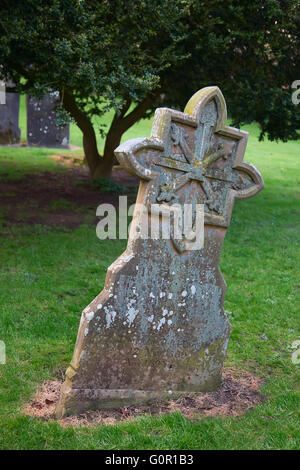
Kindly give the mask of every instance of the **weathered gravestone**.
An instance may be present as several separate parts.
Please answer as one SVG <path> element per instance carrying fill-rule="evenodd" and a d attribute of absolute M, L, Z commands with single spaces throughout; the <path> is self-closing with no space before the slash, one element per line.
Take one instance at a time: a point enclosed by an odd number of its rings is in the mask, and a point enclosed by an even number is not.
<path fill-rule="evenodd" d="M 6 145 L 15 144 L 20 142 L 20 138 L 21 132 L 19 126 L 19 111 L 20 95 L 17 93 L 5 92 L 3 89 L 3 97 L 5 98 L 3 103 L 0 103 L 0 145 Z M 8 83 L 7 86 L 15 86 L 11 83 Z"/>
<path fill-rule="evenodd" d="M 27 96 L 27 141 L 28 145 L 42 147 L 65 148 L 69 148 L 69 124 L 63 127 L 56 126 L 56 115 L 55 106 L 57 105 L 58 97 L 58 92 L 51 92 L 43 97 L 42 100 L 32 96 Z"/>
<path fill-rule="evenodd" d="M 243 162 L 248 133 L 226 126 L 226 105 L 222 94 L 217 87 L 208 87 L 197 92 L 188 102 L 184 113 L 164 108 L 156 110 L 151 137 L 134 139 L 119 146 L 115 152 L 124 168 L 141 179 L 137 202 L 147 207 L 147 211 L 142 211 L 136 206 L 126 251 L 109 267 L 104 289 L 83 311 L 73 358 L 67 373 L 57 410 L 57 416 L 79 412 L 91 408 L 115 407 L 195 391 L 209 391 L 217 389 L 221 383 L 222 370 L 231 328 L 223 309 L 226 286 L 219 267 L 219 260 L 226 230 L 229 225 L 234 199 L 245 199 L 255 195 L 263 188 L 263 181 L 259 172 L 250 164 Z M 159 216 L 154 211 L 151 215 L 151 205 L 160 203 L 166 208 L 175 202 L 180 206 L 194 201 L 204 205 L 205 220 L 204 231 L 204 246 L 197 250 L 191 249 L 188 239 L 175 239 L 172 230 L 170 239 L 144 239 L 141 235 L 145 221 Z"/>

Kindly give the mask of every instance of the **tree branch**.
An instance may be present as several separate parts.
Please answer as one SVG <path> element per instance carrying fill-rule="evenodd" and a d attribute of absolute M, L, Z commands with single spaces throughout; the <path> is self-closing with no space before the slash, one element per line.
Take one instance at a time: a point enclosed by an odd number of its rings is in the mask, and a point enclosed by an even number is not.
<path fill-rule="evenodd" d="M 137 121 L 142 118 L 145 113 L 150 106 L 153 101 L 155 97 L 154 95 L 147 95 L 142 101 L 138 103 L 136 107 L 128 114 L 122 120 L 120 124 L 120 125 L 122 129 L 123 133 L 127 130 Z"/>
<path fill-rule="evenodd" d="M 68 91 L 69 92 L 63 91 L 65 92 L 61 93 L 62 102 L 65 108 L 74 119 L 83 134 L 83 146 L 86 160 L 89 166 L 92 177 L 97 169 L 100 165 L 105 165 L 106 162 L 100 156 L 98 152 L 96 136 L 94 128 L 92 123 L 88 117 L 85 112 L 80 109 L 77 104 L 74 96 L 72 92 Z"/>

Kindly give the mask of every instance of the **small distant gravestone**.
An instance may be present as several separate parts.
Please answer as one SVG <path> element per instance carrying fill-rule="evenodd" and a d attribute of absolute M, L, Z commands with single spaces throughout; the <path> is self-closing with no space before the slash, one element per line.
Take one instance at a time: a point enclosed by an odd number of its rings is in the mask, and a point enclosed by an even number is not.
<path fill-rule="evenodd" d="M 5 92 L 5 88 L 3 86 L 3 102 L 1 99 L 0 106 L 0 145 L 8 145 L 15 144 L 20 142 L 20 138 L 21 132 L 19 126 L 19 111 L 20 95 L 17 93 Z M 8 83 L 9 86 L 14 86 L 10 83 Z"/>
<path fill-rule="evenodd" d="M 58 99 L 58 92 L 50 92 L 41 99 L 31 96 L 27 96 L 27 141 L 28 145 L 42 147 L 65 148 L 69 148 L 69 124 L 63 127 L 58 127 L 56 124 L 56 113 L 55 109 Z"/>
<path fill-rule="evenodd" d="M 219 261 L 224 237 L 230 222 L 234 199 L 245 199 L 256 195 L 263 187 L 262 177 L 252 164 L 243 162 L 248 133 L 226 126 L 227 113 L 223 95 L 217 87 L 207 87 L 197 92 L 187 104 L 184 113 L 165 108 L 156 109 L 150 138 L 133 139 L 119 146 L 115 153 L 122 166 L 141 180 L 127 248 L 125 252 L 109 267 L 104 289 L 83 311 L 73 358 L 66 375 L 57 409 L 57 417 L 80 412 L 90 408 L 109 408 L 149 401 L 158 398 L 172 397 L 188 392 L 216 390 L 221 384 L 222 370 L 231 329 L 223 307 L 226 285 L 219 267 Z M 195 248 L 186 236 L 180 240 L 171 229 L 169 239 L 142 237 L 144 223 L 159 217 L 151 208 L 160 204 L 166 213 L 174 203 L 180 208 L 189 203 L 195 203 L 204 208 L 204 242 Z M 147 210 L 140 210 L 141 203 Z"/>

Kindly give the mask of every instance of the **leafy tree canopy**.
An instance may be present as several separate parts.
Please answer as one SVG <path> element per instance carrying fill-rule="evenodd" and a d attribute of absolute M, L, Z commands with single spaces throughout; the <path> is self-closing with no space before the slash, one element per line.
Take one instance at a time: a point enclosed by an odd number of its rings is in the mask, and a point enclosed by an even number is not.
<path fill-rule="evenodd" d="M 64 108 L 73 117 L 83 133 L 83 145 L 92 176 L 99 177 L 109 174 L 113 160 L 113 150 L 119 144 L 122 134 L 141 117 L 151 114 L 156 106 L 165 105 L 181 109 L 192 94 L 203 86 L 218 85 L 222 90 L 229 105 L 232 121 L 237 125 L 255 120 L 261 125 L 261 137 L 267 135 L 271 140 L 297 138 L 300 125 L 300 111 L 291 101 L 291 83 L 300 77 L 300 51 L 299 42 L 300 20 L 300 0 L 225 0 L 80 0 L 50 0 L 46 3 L 33 0 L 16 0 L 12 3 L 4 0 L 0 8 L 0 28 L 1 34 L 0 53 L 1 73 L 4 79 L 12 79 L 17 85 L 18 90 L 40 96 L 50 89 L 59 91 Z M 91 120 L 93 115 L 100 116 L 111 107 L 116 111 L 107 135 L 103 158 L 98 154 L 94 129 Z"/>

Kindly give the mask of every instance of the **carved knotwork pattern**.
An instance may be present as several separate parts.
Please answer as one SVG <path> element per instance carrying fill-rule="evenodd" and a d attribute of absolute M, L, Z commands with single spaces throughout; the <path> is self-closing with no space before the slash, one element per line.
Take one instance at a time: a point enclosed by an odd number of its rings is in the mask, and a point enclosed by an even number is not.
<path fill-rule="evenodd" d="M 171 176 L 165 173 L 165 180 L 160 184 L 156 200 L 159 202 L 170 202 L 175 199 L 176 192 L 184 186 L 188 182 L 193 180 L 198 182 L 201 186 L 205 195 L 205 200 L 203 201 L 207 206 L 211 210 L 219 213 L 220 209 L 216 204 L 216 196 L 210 182 L 210 178 L 232 183 L 233 189 L 238 189 L 238 184 L 230 180 L 226 175 L 214 170 L 210 171 L 209 178 L 206 176 L 209 166 L 214 162 L 220 159 L 227 160 L 232 154 L 235 143 L 231 142 L 225 144 L 221 142 L 216 143 L 213 133 L 209 136 L 209 144 L 207 150 L 203 153 L 204 146 L 201 142 L 199 155 L 194 154 L 188 142 L 188 134 L 180 127 L 173 122 L 170 127 L 171 137 L 173 144 L 182 153 L 174 153 L 168 157 L 162 156 L 161 161 L 156 164 L 166 169 L 171 169 L 178 170 L 183 174 L 176 176 Z M 202 138 L 204 140 L 206 136 L 207 130 L 204 124 L 204 130 Z"/>

